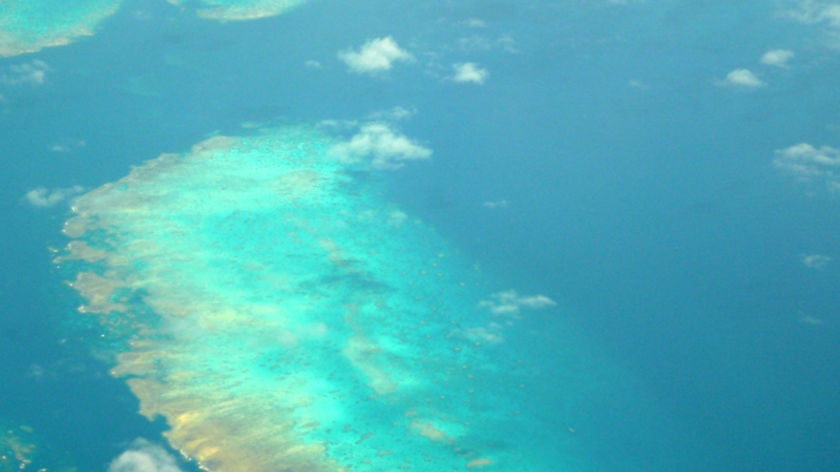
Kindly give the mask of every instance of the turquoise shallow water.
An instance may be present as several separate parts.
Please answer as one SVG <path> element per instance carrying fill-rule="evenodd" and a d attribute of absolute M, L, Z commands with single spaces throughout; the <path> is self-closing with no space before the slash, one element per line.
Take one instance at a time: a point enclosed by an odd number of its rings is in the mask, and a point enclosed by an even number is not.
<path fill-rule="evenodd" d="M 333 155 L 341 147 L 313 130 L 286 128 L 243 138 L 215 137 L 194 145 L 189 155 L 164 155 L 133 170 L 130 176 L 76 198 L 64 233 L 74 239 L 56 261 L 77 273 L 71 284 L 86 301 L 79 312 L 99 318 L 116 366 L 112 374 L 127 381 L 146 417 L 163 416 L 172 429 L 164 434 L 176 448 L 213 470 L 272 470 L 287 467 L 297 470 L 455 470 L 465 468 L 551 470 L 571 455 L 572 425 L 549 432 L 529 402 L 530 390 L 543 379 L 534 373 L 540 363 L 504 347 L 505 337 L 525 312 L 556 305 L 549 298 L 504 291 L 493 295 L 491 286 L 423 223 L 382 201 L 376 172 L 354 163 L 346 164 Z M 586 385 L 578 384 L 555 406 L 557 413 L 570 410 Z M 550 436 L 551 454 L 533 446 L 528 437 Z M 573 421 L 571 415 L 553 419 L 559 426 Z M 526 433 L 519 438 L 509 436 L 511 429 Z"/>
<path fill-rule="evenodd" d="M 0 56 L 9 56 L 37 51 L 45 47 L 65 45 L 81 36 L 92 35 L 99 22 L 116 12 L 121 4 L 121 0 L 82 0 L 68 5 L 57 5 L 47 1 L 19 2 L 4 2 L 0 7 Z"/>
<path fill-rule="evenodd" d="M 140 459 L 192 471 L 197 463 L 177 457 L 178 448 L 222 471 L 238 452 L 267 465 L 284 453 L 297 471 L 325 468 L 444 470 L 480 470 L 833 470 L 837 462 L 838 263 L 836 172 L 836 35 L 828 2 L 552 2 L 347 2 L 312 1 L 261 19 L 215 21 L 200 12 L 215 2 L 126 1 L 111 15 L 104 3 L 75 2 L 71 12 L 44 1 L 29 38 L 60 30 L 73 41 L 0 59 L 0 191 L 3 265 L 0 274 L 0 428 L 0 470 L 15 470 L 28 460 L 33 470 L 117 470 Z M 190 161 L 190 148 L 214 136 L 229 136 L 243 145 L 206 167 Z M 60 233 L 78 196 L 90 220 L 68 238 Z M 106 251 L 54 264 L 72 238 Z M 172 173 L 147 171 L 163 152 Z M 361 54 L 366 44 L 391 45 L 391 52 Z M 6 2 L 0 26 L 7 33 L 12 2 Z M 485 71 L 459 83 L 458 71 Z"/>

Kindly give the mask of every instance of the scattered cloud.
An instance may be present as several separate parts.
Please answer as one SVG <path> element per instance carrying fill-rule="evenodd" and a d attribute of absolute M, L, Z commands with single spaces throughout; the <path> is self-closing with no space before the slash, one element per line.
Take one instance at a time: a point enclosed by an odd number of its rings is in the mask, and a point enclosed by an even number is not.
<path fill-rule="evenodd" d="M 505 199 L 500 199 L 502 200 L 490 201 L 486 201 L 482 204 L 485 208 L 494 209 L 501 208 L 505 208 L 509 206 L 509 202 Z"/>
<path fill-rule="evenodd" d="M 414 60 L 413 56 L 408 52 L 400 48 L 391 36 L 386 37 L 373 39 L 368 41 L 357 50 L 349 49 L 338 53 L 338 58 L 347 65 L 350 70 L 355 73 L 366 74 L 377 74 L 390 70 L 395 62 L 410 62 Z"/>
<path fill-rule="evenodd" d="M 68 140 L 61 143 L 57 143 L 50 146 L 50 151 L 64 153 L 71 152 L 78 148 L 84 147 L 88 144 L 83 140 Z"/>
<path fill-rule="evenodd" d="M 411 108 L 411 109 L 399 106 L 394 107 L 386 110 L 382 110 L 371 113 L 368 117 L 372 120 L 379 121 L 383 120 L 388 121 L 397 121 L 409 118 L 417 113 L 416 109 Z"/>
<path fill-rule="evenodd" d="M 823 269 L 829 264 L 832 259 L 832 257 L 826 255 L 816 254 L 807 254 L 800 257 L 802 264 L 809 268 L 816 269 Z"/>
<path fill-rule="evenodd" d="M 388 216 L 388 223 L 393 226 L 398 227 L 400 226 L 408 220 L 408 215 L 404 212 L 397 210 L 393 210 L 395 211 L 390 212 Z"/>
<path fill-rule="evenodd" d="M 357 162 L 368 160 L 373 168 L 380 169 L 395 169 L 403 167 L 406 161 L 423 160 L 430 158 L 432 154 L 431 150 L 417 143 L 395 130 L 388 124 L 384 122 L 370 122 L 360 126 L 358 132 L 348 140 L 335 145 L 330 149 L 333 155 L 347 162 Z"/>
<path fill-rule="evenodd" d="M 520 51 L 517 48 L 515 39 L 508 35 L 504 35 L 493 38 L 480 34 L 471 34 L 471 35 L 459 38 L 456 42 L 458 49 L 464 52 L 484 52 L 498 49 L 510 53 L 516 53 Z"/>
<path fill-rule="evenodd" d="M 464 328 L 463 335 L 471 340 L 491 344 L 500 344 L 504 339 L 502 334 L 503 326 L 495 322 L 491 322 L 486 326 L 481 326 L 468 328 Z"/>
<path fill-rule="evenodd" d="M 811 23 L 825 23 L 834 28 L 840 28 L 840 4 L 833 0 L 803 0 L 799 2 L 799 8 L 791 12 L 791 16 L 802 22 Z"/>
<path fill-rule="evenodd" d="M 470 62 L 458 63 L 453 66 L 454 72 L 452 80 L 456 82 L 467 83 L 472 83 L 483 84 L 489 74 L 486 69 L 479 67 L 476 63 Z"/>
<path fill-rule="evenodd" d="M 0 77 L 0 82 L 7 85 L 42 85 L 46 80 L 47 73 L 51 68 L 44 62 L 37 59 L 27 63 L 11 65 L 6 70 Z"/>
<path fill-rule="evenodd" d="M 107 470 L 109 472 L 182 472 L 174 457 L 161 447 L 141 438 L 139 438 L 132 442 L 130 449 L 124 452 L 111 462 Z"/>
<path fill-rule="evenodd" d="M 85 189 L 79 185 L 67 188 L 59 188 L 51 189 L 41 186 L 27 192 L 24 196 L 24 200 L 33 206 L 45 208 L 54 206 L 77 194 L 81 193 Z"/>
<path fill-rule="evenodd" d="M 331 129 L 331 131 L 345 128 L 354 127 L 357 125 L 357 121 L 353 120 L 326 119 L 325 119 L 318 122 L 319 127 Z"/>
<path fill-rule="evenodd" d="M 479 303 L 479 307 L 488 308 L 492 314 L 499 316 L 518 316 L 522 308 L 539 309 L 556 305 L 555 302 L 546 296 L 542 295 L 521 296 L 514 290 L 508 290 L 492 294 L 490 298 Z"/>
<path fill-rule="evenodd" d="M 515 325 L 520 318 L 520 313 L 523 308 L 532 309 L 539 309 L 557 305 L 554 301 L 543 295 L 520 296 L 515 290 L 507 290 L 492 294 L 488 299 L 479 302 L 478 307 L 488 309 L 495 319 L 482 326 L 476 326 L 459 329 L 456 333 L 478 344 L 498 344 L 504 341 L 503 333 L 506 327 Z"/>
<path fill-rule="evenodd" d="M 485 28 L 489 25 L 483 20 L 476 18 L 471 18 L 464 21 L 463 24 L 471 28 Z"/>
<path fill-rule="evenodd" d="M 822 25 L 826 27 L 829 38 L 829 47 L 836 48 L 840 47 L 840 4 L 835 0 L 799 0 L 796 7 L 786 12 L 788 16 L 802 23 Z"/>
<path fill-rule="evenodd" d="M 782 49 L 776 49 L 768 51 L 763 54 L 760 60 L 761 64 L 777 67 L 787 67 L 788 63 L 795 55 L 792 50 Z"/>
<path fill-rule="evenodd" d="M 320 62 L 316 60 L 307 60 L 306 62 L 305 60 L 305 65 L 307 68 L 316 69 L 320 69 L 322 66 Z"/>
<path fill-rule="evenodd" d="M 270 1 L 226 2 L 215 0 L 202 0 L 196 3 L 203 4 L 204 8 L 199 8 L 195 10 L 196 15 L 203 19 L 223 22 L 232 21 L 245 21 L 271 17 L 280 15 L 304 3 L 306 0 L 294 0 Z M 193 3 L 182 0 L 169 0 L 170 3 Z"/>
<path fill-rule="evenodd" d="M 818 318 L 808 315 L 802 315 L 799 319 L 800 322 L 805 324 L 814 325 L 821 325 L 825 322 L 822 319 Z"/>
<path fill-rule="evenodd" d="M 798 181 L 810 184 L 824 185 L 831 191 L 840 191 L 840 150 L 827 146 L 817 148 L 807 143 L 801 143 L 787 148 L 775 151 L 776 156 L 773 162 L 775 167 L 780 171 L 792 176 Z"/>
<path fill-rule="evenodd" d="M 733 70 L 728 73 L 725 79 L 720 82 L 721 85 L 743 88 L 757 88 L 767 85 L 757 77 L 754 73 L 747 69 L 743 68 L 739 68 Z"/>

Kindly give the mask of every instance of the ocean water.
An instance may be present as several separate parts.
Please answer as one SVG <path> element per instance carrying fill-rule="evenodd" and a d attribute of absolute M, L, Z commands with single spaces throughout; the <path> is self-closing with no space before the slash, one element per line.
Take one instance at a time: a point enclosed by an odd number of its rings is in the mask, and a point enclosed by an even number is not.
<path fill-rule="evenodd" d="M 115 2 L 85 2 L 58 21 L 41 13 L 11 27 L 28 3 L 43 13 L 67 8 L 59 2 L 7 2 L 0 10 L 0 154 L 3 158 L 0 322 L 0 470 L 266 470 L 445 470 L 580 471 L 835 470 L 840 462 L 839 217 L 838 16 L 835 1 L 543 1 L 445 2 L 311 0 L 288 9 L 283 2 L 228 2 L 238 11 L 256 5 L 265 18 L 214 20 L 226 2 L 125 1 L 111 14 Z M 271 135 L 237 170 L 199 167 L 127 175 L 166 152 L 189 162 L 192 147 L 217 135 L 243 142 Z M 302 159 L 293 148 L 309 151 L 305 174 L 256 163 L 267 156 Z M 213 238 L 230 265 L 209 263 L 197 242 Z M 262 369 L 269 360 L 287 369 L 295 383 L 281 384 Z M 44 32 L 65 29 L 70 43 L 42 48 Z M 225 234 L 211 224 L 218 215 L 237 212 Z M 295 457 L 289 444 L 306 445 L 318 460 Z M 36 46 L 22 47 L 6 33 L 21 30 Z M 78 274 L 93 272 L 110 283 L 79 283 Z M 87 231 L 61 230 L 81 214 Z M 91 253 L 66 248 L 71 239 L 91 244 Z M 449 373 L 470 358 L 471 377 Z M 273 171 L 284 184 L 255 183 Z M 316 205 L 303 205 L 309 191 L 321 193 Z M 282 199 L 267 208 L 262 203 L 272 191 Z M 265 279 L 286 296 L 266 295 Z M 271 390 L 285 392 L 275 404 L 266 399 Z M 176 219 L 184 229 L 162 235 Z M 217 405 L 229 415 L 202 414 Z M 184 211 L 185 200 L 205 207 Z M 236 317 L 219 306 L 239 307 Z"/>

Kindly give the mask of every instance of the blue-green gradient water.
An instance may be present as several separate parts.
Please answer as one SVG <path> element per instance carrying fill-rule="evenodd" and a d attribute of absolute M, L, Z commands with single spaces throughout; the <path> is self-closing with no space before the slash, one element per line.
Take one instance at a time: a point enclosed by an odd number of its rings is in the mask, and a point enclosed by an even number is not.
<path fill-rule="evenodd" d="M 0 470 L 38 470 L 123 470 L 113 461 L 129 450 L 183 470 L 247 468 L 224 453 L 276 460 L 280 430 L 290 444 L 329 445 L 308 450 L 320 459 L 295 471 L 342 465 L 349 470 L 424 470 L 463 470 L 470 462 L 474 470 L 664 471 L 834 470 L 840 461 L 838 286 L 838 153 L 836 1 L 654 2 L 438 2 L 313 0 L 264 19 L 217 21 L 200 16 L 201 2 L 125 1 L 86 36 L 71 35 L 72 43 L 0 58 L 0 153 L 2 157 L 0 310 Z M 272 135 L 266 156 L 295 143 L 316 148 L 322 167 L 276 185 L 248 186 L 249 176 L 268 179 L 251 154 L 233 171 L 202 167 L 154 183 L 159 199 L 96 201 L 93 214 L 128 217 L 100 233 L 62 235 L 73 198 L 118 181 L 165 152 L 186 160 L 193 146 L 215 135 L 246 141 Z M 121 283 L 99 307 L 113 315 L 77 312 L 91 301 L 68 285 L 80 272 L 107 271 L 103 256 L 53 263 L 78 238 L 104 246 Z M 251 191 L 272 193 L 282 204 L 242 217 L 224 234 L 212 218 L 187 222 L 179 235 L 161 235 L 168 217 L 193 218 L 180 197 L 231 215 Z M 390 37 L 411 58 L 393 61 L 389 69 L 357 74 L 342 58 L 372 40 Z M 392 145 L 430 156 L 377 166 L 373 142 L 350 144 L 374 123 L 387 127 Z M 332 174 L 338 183 L 317 206 L 302 207 L 290 189 L 323 181 L 315 175 Z M 348 321 L 352 306 L 367 298 L 383 299 L 394 322 Z M 460 368 L 463 351 L 478 360 L 473 377 L 455 376 L 435 361 Z M 454 308 L 457 327 L 443 330 L 443 318 L 423 316 L 441 304 Z M 350 350 L 359 331 L 383 336 L 355 357 Z M 487 73 L 482 79 L 454 80 L 466 62 Z M 232 176 L 214 192 L 201 172 Z M 230 306 L 258 300 L 266 309 L 232 313 Z M 60 29 L 43 14 L 32 34 Z M 151 267 L 135 250 L 159 246 Z M 182 313 L 206 303 L 214 318 Z M 354 426 L 327 427 L 327 418 L 351 418 Z M 299 226 L 271 223 L 275 209 Z M 768 51 L 788 51 L 787 59 L 761 59 Z M 292 372 L 282 389 L 275 385 L 283 367 Z M 59 12 L 62 3 L 37 2 L 46 11 Z M 264 391 L 284 391 L 269 407 Z M 268 280 L 287 291 L 265 295 Z M 406 347 L 383 341 L 401 332 Z M 137 353 L 164 352 L 149 364 Z M 78 9 L 61 19 L 86 18 L 78 1 Z M 225 186 L 236 194 L 219 207 Z M 225 248 L 208 252 L 205 237 Z M 8 32 L 9 1 L 0 28 Z M 484 342 L 452 350 L 458 341 Z M 426 263 L 424 277 L 407 277 Z"/>

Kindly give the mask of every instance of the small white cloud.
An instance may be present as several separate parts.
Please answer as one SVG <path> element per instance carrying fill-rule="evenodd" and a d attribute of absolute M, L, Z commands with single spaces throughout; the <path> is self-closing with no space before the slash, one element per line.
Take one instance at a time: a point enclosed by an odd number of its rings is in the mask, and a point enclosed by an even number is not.
<path fill-rule="evenodd" d="M 520 313 L 523 308 L 532 309 L 539 309 L 556 305 L 554 301 L 543 295 L 521 296 L 514 290 L 507 290 L 492 294 L 488 299 L 479 302 L 478 307 L 488 309 L 495 319 L 484 325 L 465 328 L 457 330 L 456 333 L 478 344 L 484 343 L 489 344 L 498 344 L 504 341 L 503 331 L 506 327 L 515 325 L 521 317 Z"/>
<path fill-rule="evenodd" d="M 821 325 L 825 322 L 822 319 L 818 318 L 808 315 L 803 315 L 799 318 L 799 322 L 806 324 L 813 325 Z"/>
<path fill-rule="evenodd" d="M 393 210 L 388 216 L 388 223 L 393 226 L 398 227 L 407 221 L 408 215 L 404 212 L 397 210 Z"/>
<path fill-rule="evenodd" d="M 534 309 L 539 309 L 544 308 L 550 306 L 557 305 L 554 301 L 547 297 L 543 295 L 534 295 L 532 296 L 519 297 L 517 301 L 520 306 L 529 308 Z"/>
<path fill-rule="evenodd" d="M 796 2 L 790 2 L 797 4 L 795 8 L 784 12 L 790 17 L 802 23 L 825 26 L 827 37 L 827 46 L 833 48 L 840 48 L 840 4 L 835 0 L 800 0 Z"/>
<path fill-rule="evenodd" d="M 315 60 L 307 60 L 306 62 L 305 60 L 305 65 L 307 68 L 318 69 L 322 67 L 321 63 L 319 61 Z"/>
<path fill-rule="evenodd" d="M 85 189 L 79 185 L 67 188 L 62 188 L 50 189 L 40 186 L 28 192 L 24 195 L 24 199 L 33 206 L 45 208 L 54 206 L 70 197 L 82 192 Z"/>
<path fill-rule="evenodd" d="M 467 83 L 472 83 L 483 84 L 489 74 L 486 69 L 480 67 L 476 64 L 471 62 L 459 63 L 453 66 L 454 72 L 452 80 L 456 82 Z"/>
<path fill-rule="evenodd" d="M 375 74 L 390 70 L 395 62 L 409 62 L 413 61 L 413 56 L 405 50 L 401 49 L 393 38 L 389 36 L 382 38 L 378 38 L 367 41 L 362 47 L 357 50 L 350 49 L 338 53 L 338 58 L 346 64 L 352 72 L 357 73 Z"/>
<path fill-rule="evenodd" d="M 792 176 L 798 181 L 805 183 L 824 185 L 831 191 L 840 191 L 840 150 L 827 146 L 817 148 L 807 143 L 801 143 L 787 148 L 775 151 L 776 156 L 773 162 L 775 167 L 780 171 Z"/>
<path fill-rule="evenodd" d="M 556 302 L 543 295 L 521 296 L 514 290 L 508 290 L 492 294 L 490 298 L 479 303 L 479 307 L 488 308 L 492 314 L 499 316 L 508 316 L 517 317 L 522 308 L 539 309 L 556 305 Z"/>
<path fill-rule="evenodd" d="M 490 201 L 486 201 L 482 204 L 485 208 L 494 209 L 501 208 L 505 208 L 509 206 L 509 202 L 507 200 L 503 199 L 502 200 Z"/>
<path fill-rule="evenodd" d="M 504 341 L 503 334 L 502 336 L 503 327 L 496 323 L 491 323 L 487 326 L 482 326 L 467 328 L 463 330 L 463 336 L 475 342 L 491 344 L 498 344 Z"/>
<path fill-rule="evenodd" d="M 397 121 L 406 119 L 416 114 L 417 113 L 416 109 L 410 109 L 399 106 L 396 106 L 387 110 L 382 110 L 371 113 L 368 118 L 375 121 Z"/>
<path fill-rule="evenodd" d="M 809 254 L 807 255 L 802 255 L 800 259 L 803 265 L 809 268 L 816 269 L 823 269 L 829 264 L 832 259 L 830 256 L 818 254 Z"/>
<path fill-rule="evenodd" d="M 776 49 L 765 52 L 759 61 L 763 64 L 776 67 L 787 67 L 788 63 L 795 55 L 793 51 L 785 49 Z"/>
<path fill-rule="evenodd" d="M 512 53 L 518 53 L 519 51 L 516 45 L 516 41 L 512 36 L 505 35 L 498 38 L 496 42 L 498 46 L 502 48 L 505 52 Z"/>
<path fill-rule="evenodd" d="M 747 69 L 740 68 L 731 71 L 727 74 L 726 78 L 722 81 L 722 85 L 746 88 L 755 88 L 767 85 L 757 77 L 754 73 Z"/>
<path fill-rule="evenodd" d="M 327 128 L 331 130 L 335 130 L 344 129 L 357 126 L 358 122 L 353 120 L 324 119 L 318 122 L 318 126 L 323 128 Z"/>
<path fill-rule="evenodd" d="M 46 80 L 46 76 L 50 68 L 45 62 L 37 59 L 27 63 L 12 65 L 8 67 L 7 71 L 0 75 L 0 82 L 9 85 L 42 85 Z"/>
<path fill-rule="evenodd" d="M 510 53 L 518 53 L 519 51 L 516 45 L 516 40 L 512 37 L 508 35 L 499 36 L 494 38 L 484 34 L 471 34 L 471 35 L 459 38 L 455 43 L 458 49 L 464 52 L 474 52 L 478 51 L 482 52 L 496 50 L 501 50 Z"/>
<path fill-rule="evenodd" d="M 465 25 L 471 28 L 485 28 L 487 27 L 487 23 L 483 20 L 476 18 L 471 18 L 464 21 L 464 25 Z"/>
<path fill-rule="evenodd" d="M 85 147 L 87 143 L 83 140 L 68 140 L 62 143 L 57 143 L 49 147 L 50 151 L 64 153 L 71 152 L 78 148 Z"/>
<path fill-rule="evenodd" d="M 432 154 L 431 150 L 418 144 L 402 134 L 393 130 L 389 125 L 383 122 L 373 122 L 362 125 L 357 133 L 347 141 L 336 144 L 330 149 L 333 155 L 347 162 L 359 162 L 368 158 L 372 167 L 379 169 L 396 169 L 402 167 L 406 161 L 429 159 Z"/>
<path fill-rule="evenodd" d="M 110 463 L 108 468 L 108 472 L 182 472 L 174 457 L 161 447 L 151 443 L 145 439 L 139 438 L 132 442 L 130 449 L 124 452 Z"/>
<path fill-rule="evenodd" d="M 801 22 L 810 23 L 825 23 L 834 28 L 840 28 L 840 5 L 833 0 L 800 0 L 798 10 L 792 11 L 790 15 Z"/>

